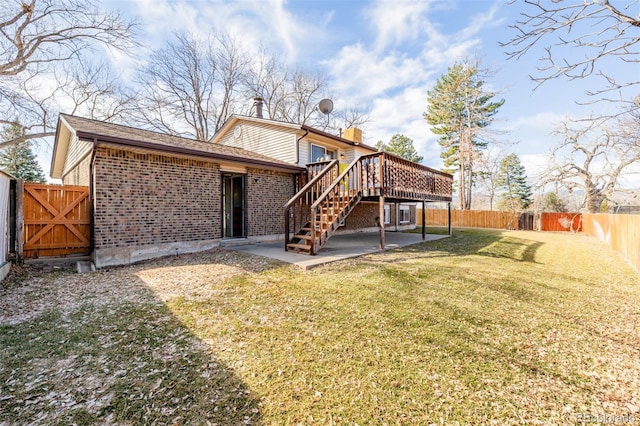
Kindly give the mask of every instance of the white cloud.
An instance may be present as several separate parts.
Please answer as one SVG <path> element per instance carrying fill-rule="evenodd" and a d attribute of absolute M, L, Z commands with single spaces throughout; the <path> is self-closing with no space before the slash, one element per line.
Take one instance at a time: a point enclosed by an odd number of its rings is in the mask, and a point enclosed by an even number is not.
<path fill-rule="evenodd" d="M 425 158 L 425 163 L 437 167 L 441 166 L 440 148 L 437 144 L 437 137 L 430 132 L 429 127 L 422 115 L 427 105 L 427 92 L 435 82 L 435 77 L 443 72 L 454 62 L 468 56 L 481 42 L 475 35 L 490 21 L 494 19 L 496 8 L 472 19 L 472 25 L 450 35 L 443 34 L 427 15 L 430 6 L 430 2 L 391 2 L 380 0 L 364 15 L 372 20 L 376 39 L 370 45 L 360 42 L 342 47 L 335 57 L 324 62 L 339 94 L 370 113 L 371 119 L 366 132 L 367 143 L 373 144 L 379 140 L 388 141 L 393 134 L 400 133 L 412 138 L 417 149 Z"/>
<path fill-rule="evenodd" d="M 415 41 L 424 30 L 430 25 L 428 19 L 426 19 L 425 14 L 429 9 L 430 2 L 424 1 L 393 1 L 377 0 L 373 6 L 367 9 L 364 14 L 366 19 L 370 20 L 376 32 L 376 37 L 375 46 L 377 51 L 408 41 Z"/>
<path fill-rule="evenodd" d="M 333 60 L 325 62 L 333 79 L 333 84 L 338 92 L 357 100 L 378 98 L 389 91 L 422 81 L 431 74 L 420 57 L 413 58 L 401 53 L 390 52 L 383 56 L 378 55 L 361 44 L 357 44 L 343 47 Z"/>
<path fill-rule="evenodd" d="M 525 167 L 530 183 L 535 184 L 541 174 L 545 169 L 549 163 L 549 159 L 548 155 L 544 154 L 523 154 L 518 156 L 523 166 Z"/>
<path fill-rule="evenodd" d="M 267 46 L 282 54 L 282 58 L 294 62 L 301 47 L 311 41 L 315 27 L 314 23 L 303 22 L 295 17 L 285 6 L 285 0 L 253 1 L 234 1 L 196 2 L 185 0 L 172 1 L 166 0 L 135 0 L 134 8 L 143 21 L 148 43 L 155 49 L 161 47 L 169 35 L 175 31 L 188 31 L 195 34 L 226 33 L 241 40 L 249 52 L 256 52 L 261 45 Z"/>
<path fill-rule="evenodd" d="M 431 133 L 428 124 L 422 115 L 426 108 L 426 85 L 408 87 L 394 96 L 376 99 L 373 105 L 371 114 L 372 122 L 367 126 L 366 143 L 374 145 L 379 139 L 387 143 L 394 134 L 402 134 L 413 139 L 415 148 L 424 158 L 424 164 L 439 168 L 441 161 L 439 157 L 440 149 L 437 143 L 437 136 Z"/>

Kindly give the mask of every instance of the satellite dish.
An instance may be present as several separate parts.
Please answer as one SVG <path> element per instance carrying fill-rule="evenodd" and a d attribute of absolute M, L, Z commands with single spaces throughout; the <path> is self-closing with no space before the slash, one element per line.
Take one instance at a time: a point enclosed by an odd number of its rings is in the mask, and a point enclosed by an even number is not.
<path fill-rule="evenodd" d="M 333 109 L 333 101 L 327 98 L 326 98 L 324 99 L 323 99 L 319 102 L 318 107 L 319 109 L 322 113 L 327 115 L 331 113 Z"/>

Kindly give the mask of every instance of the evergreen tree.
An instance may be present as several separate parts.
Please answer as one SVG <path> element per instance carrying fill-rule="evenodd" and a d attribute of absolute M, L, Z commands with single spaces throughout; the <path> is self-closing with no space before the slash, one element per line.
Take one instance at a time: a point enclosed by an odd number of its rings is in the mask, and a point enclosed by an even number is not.
<path fill-rule="evenodd" d="M 508 206 L 510 209 L 517 208 L 527 209 L 531 204 L 532 200 L 532 192 L 531 188 L 527 183 L 526 171 L 519 158 L 516 154 L 512 153 L 503 158 L 500 164 L 498 183 L 501 189 L 501 206 Z"/>
<path fill-rule="evenodd" d="M 423 161 L 423 157 L 419 155 L 413 144 L 413 140 L 401 134 L 394 134 L 387 145 L 381 140 L 376 143 L 376 148 L 379 150 L 391 153 L 413 162 L 419 163 Z"/>
<path fill-rule="evenodd" d="M 564 202 L 558 195 L 556 192 L 548 192 L 544 197 L 543 203 L 543 207 L 545 211 L 558 212 L 566 212 L 567 210 L 566 206 Z"/>
<path fill-rule="evenodd" d="M 458 181 L 461 209 L 471 209 L 471 190 L 473 182 L 474 165 L 478 151 L 487 147 L 487 141 L 481 137 L 481 130 L 490 125 L 499 108 L 504 104 L 504 100 L 492 102 L 495 93 L 484 89 L 484 72 L 480 70 L 477 63 L 473 65 L 466 62 L 456 63 L 448 69 L 447 73 L 442 75 L 432 90 L 428 92 L 429 106 L 423 116 L 431 126 L 431 130 L 434 134 L 441 135 L 439 142 L 443 149 L 441 156 L 449 172 L 458 171 Z"/>
<path fill-rule="evenodd" d="M 45 175 L 32 150 L 28 140 L 24 140 L 5 147 L 0 153 L 0 169 L 24 181 L 42 183 L 46 182 Z M 21 136 L 22 128 L 19 124 L 15 123 L 5 129 L 2 135 L 2 140 L 6 142 L 17 139 Z"/>

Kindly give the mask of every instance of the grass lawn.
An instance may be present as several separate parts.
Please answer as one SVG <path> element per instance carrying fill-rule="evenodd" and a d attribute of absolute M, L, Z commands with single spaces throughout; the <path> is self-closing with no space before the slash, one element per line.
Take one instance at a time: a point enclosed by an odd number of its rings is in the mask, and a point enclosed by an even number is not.
<path fill-rule="evenodd" d="M 10 279 L 0 293 L 0 423 L 259 424 L 573 424 L 586 416 L 624 416 L 640 424 L 640 276 L 606 245 L 582 235 L 488 230 L 454 230 L 454 237 L 336 263 L 306 271 L 253 256 L 220 250 L 79 275 L 63 272 L 51 274 L 25 272 Z"/>

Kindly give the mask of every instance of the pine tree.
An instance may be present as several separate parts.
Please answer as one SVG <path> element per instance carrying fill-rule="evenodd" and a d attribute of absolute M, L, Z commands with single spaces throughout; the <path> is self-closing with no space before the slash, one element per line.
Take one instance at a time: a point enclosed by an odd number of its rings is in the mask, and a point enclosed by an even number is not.
<path fill-rule="evenodd" d="M 558 212 L 566 212 L 567 210 L 566 206 L 564 202 L 558 195 L 556 192 L 548 192 L 544 197 L 543 203 L 543 207 L 545 211 Z"/>
<path fill-rule="evenodd" d="M 28 140 L 17 142 L 4 148 L 0 153 L 0 169 L 12 175 L 17 178 L 30 182 L 44 183 L 46 180 L 44 173 L 34 154 Z M 22 135 L 22 127 L 18 124 L 13 124 L 6 128 L 2 135 L 2 140 L 6 142 L 18 138 Z"/>
<path fill-rule="evenodd" d="M 458 171 L 458 181 L 461 209 L 471 209 L 471 190 L 473 182 L 474 165 L 477 152 L 487 147 L 487 141 L 481 138 L 481 130 L 490 125 L 499 108 L 504 104 L 504 100 L 492 102 L 495 93 L 484 89 L 484 74 L 479 68 L 477 64 L 471 66 L 468 62 L 456 63 L 448 69 L 447 73 L 442 75 L 432 90 L 428 92 L 429 106 L 423 116 L 431 126 L 431 130 L 434 134 L 441 135 L 439 142 L 442 148 L 441 157 L 449 172 Z"/>
<path fill-rule="evenodd" d="M 500 164 L 498 183 L 501 189 L 501 206 L 506 206 L 510 209 L 517 209 L 515 208 L 526 209 L 532 204 L 532 191 L 527 182 L 526 171 L 519 158 L 515 153 L 511 153 L 503 158 Z"/>
<path fill-rule="evenodd" d="M 394 134 L 387 145 L 380 140 L 376 143 L 376 147 L 379 150 L 391 153 L 413 162 L 419 163 L 423 161 L 423 157 L 419 155 L 413 144 L 413 140 L 401 134 Z"/>

